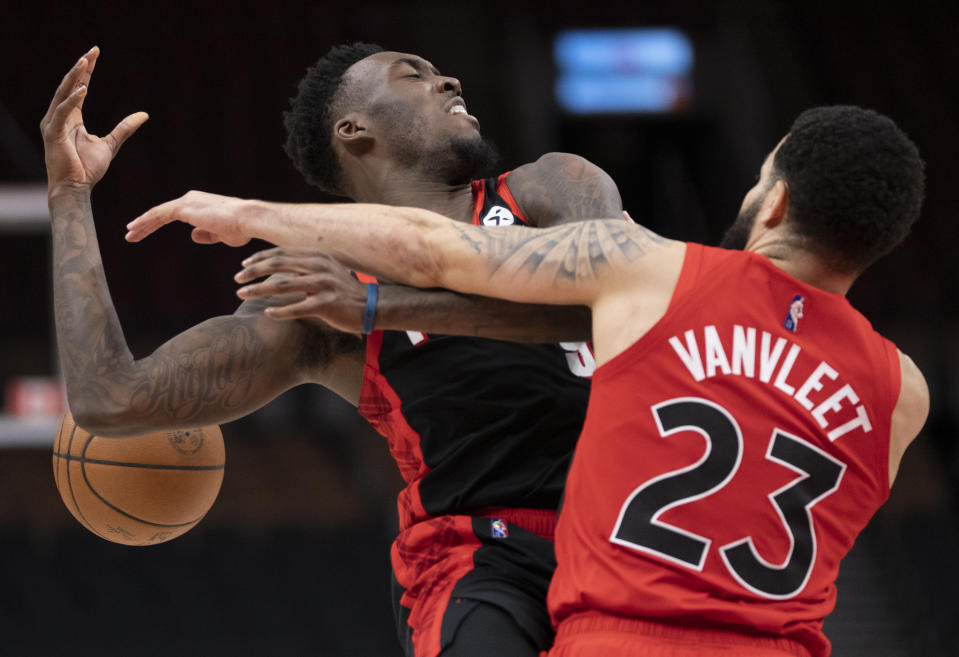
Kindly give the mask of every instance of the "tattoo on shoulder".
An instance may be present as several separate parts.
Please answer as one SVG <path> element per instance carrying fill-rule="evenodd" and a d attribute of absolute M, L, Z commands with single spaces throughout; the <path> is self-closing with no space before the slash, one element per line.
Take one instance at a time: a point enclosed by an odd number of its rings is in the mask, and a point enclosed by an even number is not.
<path fill-rule="evenodd" d="M 581 158 L 568 156 L 555 156 L 558 160 L 552 160 L 549 165 L 537 166 L 536 175 L 524 176 L 513 193 L 521 205 L 530 209 L 532 222 L 542 226 L 541 215 L 556 221 L 568 221 L 618 216 L 622 208 L 620 196 L 615 184 L 604 172 Z"/>

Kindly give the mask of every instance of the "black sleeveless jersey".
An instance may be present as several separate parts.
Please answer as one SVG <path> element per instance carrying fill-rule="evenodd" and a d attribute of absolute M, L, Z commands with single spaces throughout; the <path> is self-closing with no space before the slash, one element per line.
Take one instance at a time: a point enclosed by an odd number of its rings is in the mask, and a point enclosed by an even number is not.
<path fill-rule="evenodd" d="M 367 356 L 359 412 L 386 438 L 407 484 L 398 501 L 401 530 L 420 520 L 440 515 L 471 514 L 497 508 L 558 509 L 568 466 L 585 417 L 593 359 L 586 343 L 528 345 L 495 340 L 398 331 L 375 331 L 367 337 Z M 503 225 L 528 222 L 508 190 L 505 175 L 473 182 L 474 224 Z"/>

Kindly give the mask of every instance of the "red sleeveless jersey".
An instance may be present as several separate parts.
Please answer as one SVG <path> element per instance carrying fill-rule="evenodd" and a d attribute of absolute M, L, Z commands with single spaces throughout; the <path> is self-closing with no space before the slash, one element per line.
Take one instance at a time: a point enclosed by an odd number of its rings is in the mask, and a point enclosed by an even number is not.
<path fill-rule="evenodd" d="M 835 605 L 838 564 L 889 492 L 888 461 L 891 416 L 899 395 L 900 375 L 897 349 L 842 297 L 797 281 L 760 255 L 688 244 L 682 272 L 666 314 L 649 332 L 595 372 L 585 426 L 570 470 L 556 538 L 558 567 L 549 594 L 550 612 L 557 623 L 581 610 L 694 626 L 776 634 L 799 641 L 816 657 L 829 654 L 829 643 L 821 631 L 823 619 Z"/>

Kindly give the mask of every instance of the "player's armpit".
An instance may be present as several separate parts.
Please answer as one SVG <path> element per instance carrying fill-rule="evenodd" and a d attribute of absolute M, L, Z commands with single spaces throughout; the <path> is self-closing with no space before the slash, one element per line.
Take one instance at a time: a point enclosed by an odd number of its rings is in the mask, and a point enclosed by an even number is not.
<path fill-rule="evenodd" d="M 905 451 L 919 433 L 926 421 L 929 412 L 930 400 L 928 387 L 924 377 L 912 359 L 904 353 L 899 352 L 901 379 L 900 395 L 892 417 L 889 457 L 889 479 L 891 487 Z"/>
<path fill-rule="evenodd" d="M 623 209 L 621 197 L 616 184 L 608 174 L 599 167 L 582 157 L 567 153 L 547 153 L 534 162 L 517 168 L 506 180 L 508 188 L 533 225 L 540 227 L 546 227 L 578 220 L 619 217 Z"/>

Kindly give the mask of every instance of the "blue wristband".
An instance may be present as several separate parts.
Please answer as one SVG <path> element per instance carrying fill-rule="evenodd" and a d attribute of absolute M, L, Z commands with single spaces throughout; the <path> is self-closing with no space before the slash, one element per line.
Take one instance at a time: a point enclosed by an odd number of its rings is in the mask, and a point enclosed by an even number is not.
<path fill-rule="evenodd" d="M 366 304 L 363 312 L 362 321 L 362 333 L 366 335 L 370 334 L 373 330 L 375 314 L 378 297 L 378 283 L 367 283 L 367 290 Z"/>

